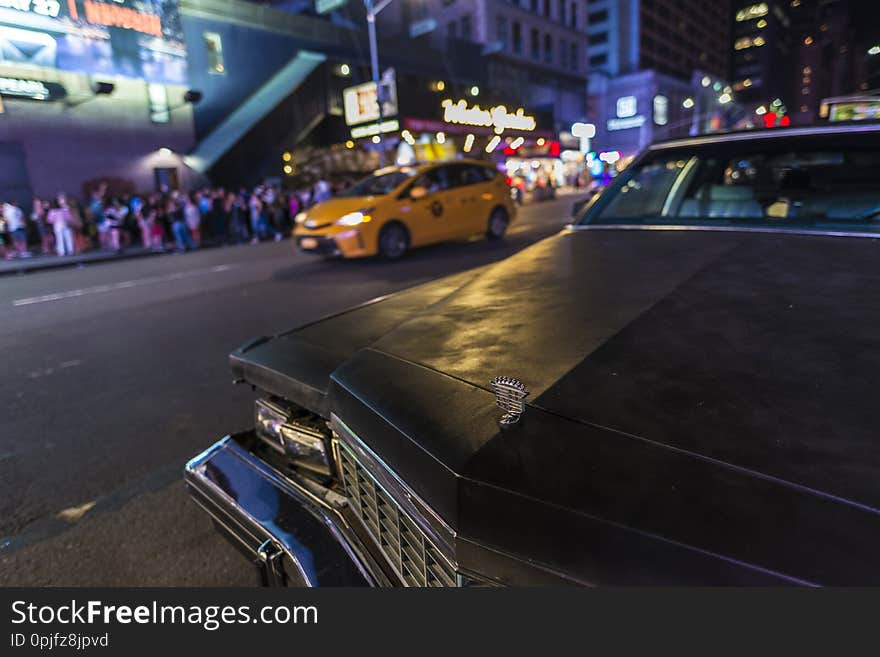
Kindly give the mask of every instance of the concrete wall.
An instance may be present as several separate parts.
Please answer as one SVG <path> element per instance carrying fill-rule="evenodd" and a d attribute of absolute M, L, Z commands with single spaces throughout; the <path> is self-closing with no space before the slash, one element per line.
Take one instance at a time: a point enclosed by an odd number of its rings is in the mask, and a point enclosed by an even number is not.
<path fill-rule="evenodd" d="M 0 66 L 0 76 L 19 77 L 61 83 L 67 90 L 69 104 L 62 101 L 35 101 L 4 98 L 5 113 L 0 114 L 0 143 L 19 144 L 24 152 L 26 173 L 33 193 L 39 197 L 53 196 L 61 191 L 80 197 L 84 181 L 103 176 L 130 179 L 141 191 L 154 189 L 154 167 L 176 167 L 183 183 L 191 182 L 188 173 L 177 155 L 161 155 L 158 150 L 164 147 L 183 154 L 193 146 L 192 110 L 188 105 L 173 111 L 169 124 L 155 124 L 150 121 L 146 82 L 115 78 L 115 90 L 111 96 L 92 97 L 88 76 L 29 68 L 25 70 L 11 66 Z M 181 104 L 186 88 L 168 86 L 169 105 Z M 71 105 L 87 99 L 83 104 Z"/>

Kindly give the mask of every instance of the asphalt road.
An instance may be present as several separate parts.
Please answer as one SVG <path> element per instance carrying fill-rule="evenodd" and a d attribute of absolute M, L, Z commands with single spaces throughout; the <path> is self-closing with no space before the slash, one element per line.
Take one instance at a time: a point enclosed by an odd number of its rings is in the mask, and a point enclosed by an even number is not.
<path fill-rule="evenodd" d="M 188 500 L 181 478 L 183 463 L 222 435 L 252 425 L 252 391 L 232 384 L 225 355 L 251 337 L 278 332 L 372 298 L 501 259 L 554 232 L 567 222 L 573 196 L 524 208 L 504 243 L 475 240 L 416 250 L 401 261 L 328 261 L 293 252 L 290 241 L 207 250 L 180 256 L 162 256 L 0 278 L 0 398 L 4 415 L 0 428 L 0 586 L 235 586 L 252 584 L 255 576 L 242 557 L 215 534 L 208 519 Z"/>

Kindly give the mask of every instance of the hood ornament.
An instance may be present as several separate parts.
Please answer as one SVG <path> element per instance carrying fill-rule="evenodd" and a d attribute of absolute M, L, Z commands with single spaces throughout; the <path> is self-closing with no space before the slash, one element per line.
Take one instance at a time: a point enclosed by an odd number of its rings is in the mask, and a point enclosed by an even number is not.
<path fill-rule="evenodd" d="M 498 376 L 493 379 L 490 384 L 492 389 L 496 396 L 496 405 L 504 411 L 505 415 L 499 419 L 499 424 L 503 427 L 508 427 L 518 422 L 525 409 L 525 398 L 530 394 L 523 382 L 510 377 Z"/>

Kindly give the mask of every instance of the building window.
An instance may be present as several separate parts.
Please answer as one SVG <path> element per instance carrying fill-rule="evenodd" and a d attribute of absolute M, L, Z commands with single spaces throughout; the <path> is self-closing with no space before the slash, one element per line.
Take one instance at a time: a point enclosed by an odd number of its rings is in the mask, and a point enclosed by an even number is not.
<path fill-rule="evenodd" d="M 609 14 L 607 8 L 602 10 L 596 11 L 588 14 L 588 25 L 605 22 L 608 18 Z M 647 16 L 645 22 L 646 27 L 648 27 L 647 22 Z"/>
<path fill-rule="evenodd" d="M 558 21 L 564 25 L 566 24 L 565 6 L 566 8 L 566 0 L 559 0 L 558 5 Z"/>
<path fill-rule="evenodd" d="M 591 68 L 596 68 L 604 66 L 607 64 L 607 53 L 602 53 L 597 55 L 590 57 L 589 62 Z"/>
<path fill-rule="evenodd" d="M 578 47 L 576 43 L 572 43 L 570 49 L 570 56 L 571 68 L 576 71 L 579 70 Z"/>
<path fill-rule="evenodd" d="M 608 32 L 600 32 L 595 34 L 591 34 L 588 39 L 590 45 L 594 45 L 607 43 L 608 39 Z M 647 42 L 648 37 L 646 37 Z"/>
<path fill-rule="evenodd" d="M 503 16 L 496 16 L 496 38 L 502 45 L 503 50 L 507 48 L 507 18 Z"/>
<path fill-rule="evenodd" d="M 447 26 L 447 35 L 449 38 L 453 38 L 457 37 L 457 30 L 458 24 L 454 21 L 450 21 Z"/>
<path fill-rule="evenodd" d="M 577 20 L 577 5 L 574 1 L 570 3 L 569 20 L 569 27 L 576 29 L 578 25 Z"/>
<path fill-rule="evenodd" d="M 531 11 L 536 14 L 539 13 L 539 0 L 531 0 Z"/>
<path fill-rule="evenodd" d="M 521 26 L 519 22 L 515 21 L 514 20 L 512 28 L 512 42 L 513 50 L 515 54 L 522 54 L 522 41 Z"/>
<path fill-rule="evenodd" d="M 222 47 L 222 42 L 220 34 L 212 32 L 205 32 L 203 36 L 209 73 L 221 75 L 225 74 L 225 68 Z"/>
<path fill-rule="evenodd" d="M 561 67 L 566 68 L 568 67 L 568 45 L 566 39 L 561 39 L 559 53 L 560 51 L 560 63 Z"/>
<path fill-rule="evenodd" d="M 543 0 L 543 10 L 544 16 L 549 18 L 551 15 L 551 0 Z"/>
<path fill-rule="evenodd" d="M 531 31 L 530 37 L 531 55 L 532 59 L 536 60 L 540 60 L 540 40 L 538 30 L 533 28 Z"/>
<path fill-rule="evenodd" d="M 467 14 L 461 17 L 461 28 L 462 38 L 470 40 L 472 37 L 472 20 L 470 14 Z"/>
<path fill-rule="evenodd" d="M 545 34 L 544 39 L 544 61 L 547 63 L 552 63 L 553 59 L 553 42 L 551 34 Z"/>

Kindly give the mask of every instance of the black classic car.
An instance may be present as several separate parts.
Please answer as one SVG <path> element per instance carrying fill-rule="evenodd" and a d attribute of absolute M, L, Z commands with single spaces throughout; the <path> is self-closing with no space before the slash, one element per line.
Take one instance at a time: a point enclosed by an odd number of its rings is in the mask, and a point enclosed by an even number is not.
<path fill-rule="evenodd" d="M 422 285 L 278 335 L 253 340 L 230 355 L 234 377 L 259 391 L 254 429 L 226 437 L 187 464 L 185 476 L 193 496 L 228 537 L 251 557 L 266 584 L 456 586 L 485 585 L 879 585 L 880 569 L 880 128 L 864 125 L 772 130 L 680 140 L 651 146 L 585 207 L 566 229 L 496 264 Z"/>

